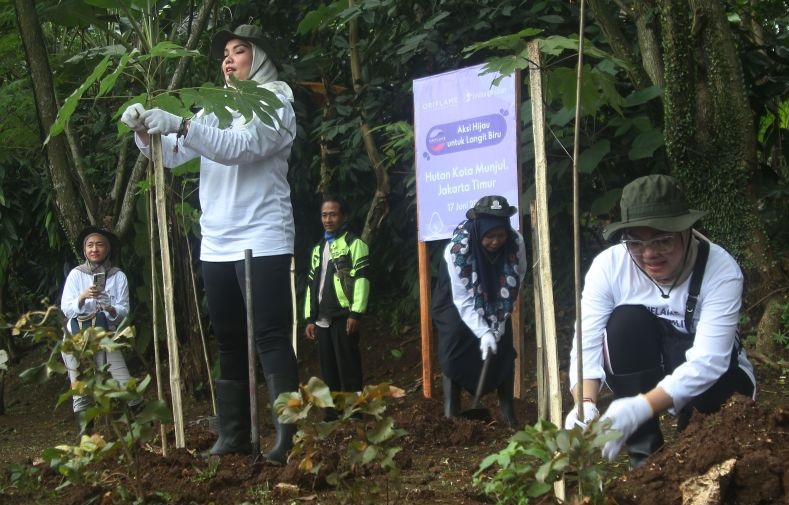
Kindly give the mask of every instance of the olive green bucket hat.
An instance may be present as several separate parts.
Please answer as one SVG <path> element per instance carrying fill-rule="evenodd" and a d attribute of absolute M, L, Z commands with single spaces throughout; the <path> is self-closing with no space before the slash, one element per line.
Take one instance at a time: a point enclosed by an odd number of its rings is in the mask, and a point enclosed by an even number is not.
<path fill-rule="evenodd" d="M 498 217 L 510 217 L 517 212 L 517 208 L 510 205 L 505 197 L 497 195 L 482 196 L 476 203 L 473 208 L 469 209 L 466 213 L 467 219 L 474 219 L 479 215 L 488 215 Z"/>
<path fill-rule="evenodd" d="M 607 240 L 614 234 L 627 228 L 638 227 L 647 227 L 668 232 L 675 232 L 687 230 L 708 212 L 689 209 L 687 201 L 674 178 L 666 175 L 650 175 L 636 179 L 624 187 L 620 201 L 621 221 L 609 224 L 603 231 L 603 236 Z"/>
<path fill-rule="evenodd" d="M 227 42 L 232 39 L 239 39 L 253 43 L 265 51 L 271 57 L 268 50 L 268 40 L 264 35 L 262 29 L 256 26 L 244 24 L 239 26 L 232 31 L 226 30 L 221 30 L 214 35 L 211 44 L 210 53 L 212 58 L 217 59 L 221 61 L 224 57 L 224 52 Z"/>

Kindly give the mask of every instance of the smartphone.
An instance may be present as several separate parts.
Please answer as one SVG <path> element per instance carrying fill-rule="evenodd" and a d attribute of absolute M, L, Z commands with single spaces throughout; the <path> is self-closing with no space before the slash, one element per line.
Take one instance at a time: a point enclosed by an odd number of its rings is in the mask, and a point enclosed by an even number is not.
<path fill-rule="evenodd" d="M 105 283 L 106 275 L 103 271 L 99 273 L 95 273 L 93 276 L 93 285 L 99 289 L 99 290 L 104 291 L 105 287 Z"/>

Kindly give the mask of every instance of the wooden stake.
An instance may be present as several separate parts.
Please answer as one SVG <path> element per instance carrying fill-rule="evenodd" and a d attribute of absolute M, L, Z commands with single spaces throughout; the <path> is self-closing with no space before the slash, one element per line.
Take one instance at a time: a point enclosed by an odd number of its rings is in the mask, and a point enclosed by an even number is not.
<path fill-rule="evenodd" d="M 545 337 L 546 361 L 548 376 L 548 387 L 550 400 L 549 419 L 555 426 L 562 426 L 562 414 L 556 338 L 556 329 L 552 285 L 552 276 L 550 252 L 550 238 L 548 204 L 547 159 L 545 151 L 544 128 L 545 121 L 544 116 L 541 65 L 538 40 L 528 42 L 528 57 L 530 61 L 530 85 L 532 109 L 532 118 L 535 152 L 535 174 L 537 226 L 539 253 L 538 263 L 540 286 L 540 297 L 542 304 L 542 320 Z M 556 482 L 554 486 L 557 498 L 563 500 L 565 495 L 564 480 Z"/>
<path fill-rule="evenodd" d="M 294 351 L 294 355 L 298 357 L 297 334 L 297 315 L 298 311 L 296 295 L 295 266 L 295 257 L 292 256 L 290 268 L 291 280 L 291 290 L 292 312 L 292 344 Z"/>
<path fill-rule="evenodd" d="M 161 362 L 158 338 L 158 277 L 157 272 L 155 239 L 156 229 L 154 223 L 154 209 L 155 203 L 153 191 L 149 190 L 148 208 L 149 218 L 149 247 L 151 263 L 151 304 L 153 335 L 154 356 L 157 393 L 157 399 L 164 402 Z M 162 455 L 166 457 L 168 453 L 168 446 L 164 424 L 160 423 L 160 431 Z M 149 181 L 153 179 L 153 174 L 149 164 L 148 177 Z"/>
<path fill-rule="evenodd" d="M 421 347 L 422 353 L 422 370 L 423 392 L 425 398 L 433 398 L 432 377 L 432 357 L 433 351 L 432 322 L 429 309 L 431 301 L 430 282 L 431 278 L 429 268 L 428 246 L 424 241 L 418 241 L 418 258 L 420 301 L 420 318 L 422 343 Z"/>
<path fill-rule="evenodd" d="M 252 454 L 256 459 L 260 452 L 260 447 L 258 417 L 257 386 L 257 356 L 254 329 L 254 316 L 253 301 L 252 278 L 252 249 L 246 249 L 244 262 L 245 266 L 245 290 L 246 312 L 247 340 L 248 371 L 251 436 Z"/>
<path fill-rule="evenodd" d="M 175 322 L 175 311 L 173 295 L 173 283 L 168 229 L 166 213 L 166 195 L 161 140 L 160 135 L 151 135 L 151 145 L 154 167 L 156 198 L 156 209 L 159 237 L 164 290 L 165 316 L 167 332 L 170 384 L 175 432 L 175 438 L 176 448 L 185 448 L 185 439 L 181 391 L 180 365 L 177 334 Z"/>
<path fill-rule="evenodd" d="M 583 399 L 584 394 L 583 381 L 583 370 L 581 312 L 581 286 L 582 282 L 580 264 L 580 236 L 579 183 L 578 169 L 580 136 L 580 110 L 583 64 L 584 20 L 584 6 L 585 2 L 580 0 L 579 43 L 576 94 L 573 158 L 573 217 L 574 267 L 576 320 L 575 318 L 577 359 L 577 379 L 574 398 L 579 420 L 584 420 Z"/>

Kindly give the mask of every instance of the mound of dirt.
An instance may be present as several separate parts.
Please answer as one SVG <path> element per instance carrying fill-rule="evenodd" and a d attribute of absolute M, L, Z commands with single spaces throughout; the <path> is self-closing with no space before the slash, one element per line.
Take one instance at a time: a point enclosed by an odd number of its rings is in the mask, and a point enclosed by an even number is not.
<path fill-rule="evenodd" d="M 785 492 L 789 489 L 789 410 L 783 406 L 772 410 L 761 407 L 749 398 L 735 396 L 719 412 L 709 415 L 695 414 L 688 427 L 674 443 L 667 445 L 650 459 L 645 466 L 620 477 L 606 491 L 618 504 L 651 505 L 703 504 L 707 505 L 724 504 L 749 505 L 789 503 Z"/>

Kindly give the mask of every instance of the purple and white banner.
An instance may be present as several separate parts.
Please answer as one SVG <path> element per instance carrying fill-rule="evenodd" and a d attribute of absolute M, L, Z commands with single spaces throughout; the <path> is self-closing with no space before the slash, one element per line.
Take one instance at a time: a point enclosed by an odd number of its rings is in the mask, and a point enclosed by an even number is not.
<path fill-rule="evenodd" d="M 517 154 L 518 149 L 516 83 L 512 75 L 501 79 L 496 87 L 493 82 L 500 74 L 491 73 L 480 76 L 483 65 L 471 67 L 414 80 L 415 142 L 419 241 L 428 241 L 449 238 L 457 224 L 464 220 L 466 211 L 482 196 L 495 194 L 506 197 L 510 204 L 517 206 L 519 200 Z M 519 213 L 512 217 L 512 226 L 519 229 Z"/>

